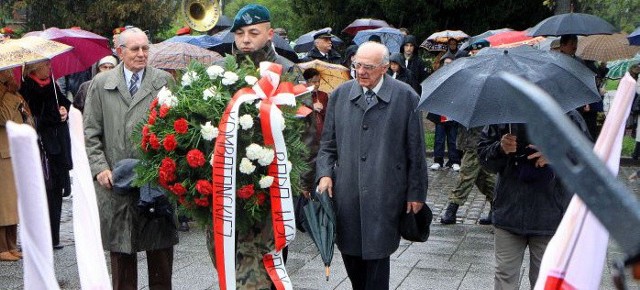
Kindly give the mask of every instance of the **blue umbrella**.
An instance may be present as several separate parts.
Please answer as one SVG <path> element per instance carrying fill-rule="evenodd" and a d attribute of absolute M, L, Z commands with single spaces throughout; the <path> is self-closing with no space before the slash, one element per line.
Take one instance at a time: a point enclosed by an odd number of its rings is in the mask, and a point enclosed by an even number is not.
<path fill-rule="evenodd" d="M 306 52 L 310 51 L 314 46 L 314 36 L 318 33 L 328 30 L 331 34 L 331 29 L 327 27 L 319 30 L 314 30 L 304 34 L 297 38 L 294 42 L 295 43 L 294 50 L 299 53 Z M 332 35 L 331 39 L 334 46 L 343 44 L 343 41 L 335 35 Z"/>
<path fill-rule="evenodd" d="M 169 42 L 177 42 L 186 43 L 198 46 L 207 49 L 212 47 L 220 43 L 221 39 L 213 36 L 205 35 L 191 36 L 193 35 L 183 35 L 181 36 L 174 36 L 164 41 Z"/>
<path fill-rule="evenodd" d="M 379 36 L 383 44 L 389 49 L 390 53 L 400 52 L 400 48 L 403 44 L 404 36 L 400 30 L 394 28 L 386 27 L 382 27 L 382 28 L 363 30 L 357 32 L 354 38 L 354 42 L 359 45 L 369 40 L 371 36 L 375 35 Z"/>
<path fill-rule="evenodd" d="M 630 45 L 635 45 L 640 46 L 640 26 L 630 34 L 627 37 L 628 40 Z"/>

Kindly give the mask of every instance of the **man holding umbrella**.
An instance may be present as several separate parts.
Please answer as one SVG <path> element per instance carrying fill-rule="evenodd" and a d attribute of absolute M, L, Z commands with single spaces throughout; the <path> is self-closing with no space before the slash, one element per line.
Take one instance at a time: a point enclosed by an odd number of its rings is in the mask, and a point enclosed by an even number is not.
<path fill-rule="evenodd" d="M 329 195 L 334 199 L 337 224 L 336 243 L 341 252 L 353 289 L 389 289 L 390 255 L 399 247 L 400 235 L 399 227 L 401 215 L 412 211 L 416 214 L 424 205 L 427 187 L 427 176 L 424 138 L 420 112 L 416 111 L 418 96 L 410 86 L 385 75 L 389 65 L 389 51 L 384 45 L 366 41 L 357 51 L 352 65 L 357 72 L 357 79 L 342 84 L 330 96 L 317 160 L 318 192 Z"/>

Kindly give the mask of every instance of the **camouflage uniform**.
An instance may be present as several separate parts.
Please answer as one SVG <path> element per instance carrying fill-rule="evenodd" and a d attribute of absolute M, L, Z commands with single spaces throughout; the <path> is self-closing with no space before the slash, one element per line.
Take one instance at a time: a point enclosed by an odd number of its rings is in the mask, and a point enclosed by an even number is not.
<path fill-rule="evenodd" d="M 264 223 L 256 224 L 252 229 L 245 233 L 236 232 L 236 289 L 251 289 L 268 290 L 272 288 L 272 283 L 264 266 L 262 256 L 275 248 L 273 236 L 272 226 L 271 215 L 266 215 Z M 214 242 L 210 227 L 207 231 L 207 245 L 212 262 L 215 268 Z"/>
<path fill-rule="evenodd" d="M 458 131 L 456 147 L 464 152 L 461 164 L 461 168 L 459 172 L 459 181 L 456 187 L 449 193 L 449 202 L 459 205 L 463 205 L 466 200 L 475 183 L 481 193 L 485 195 L 488 200 L 492 201 L 496 180 L 496 176 L 485 169 L 481 167 L 476 149 L 482 131 L 481 127 L 469 129 L 460 127 Z"/>

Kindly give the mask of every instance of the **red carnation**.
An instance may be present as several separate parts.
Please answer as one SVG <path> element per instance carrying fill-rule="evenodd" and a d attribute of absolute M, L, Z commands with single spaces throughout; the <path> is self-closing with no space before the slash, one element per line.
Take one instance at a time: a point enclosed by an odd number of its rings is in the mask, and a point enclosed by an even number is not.
<path fill-rule="evenodd" d="M 148 137 L 149 133 L 149 129 L 148 125 L 144 125 L 142 129 L 142 132 L 143 138 L 146 137 Z"/>
<path fill-rule="evenodd" d="M 141 142 L 141 148 L 144 152 L 148 152 L 148 148 L 147 150 L 148 144 L 148 137 L 143 137 L 142 141 Z"/>
<path fill-rule="evenodd" d="M 204 196 L 200 198 L 194 198 L 194 201 L 197 206 L 199 206 L 204 207 L 209 206 L 209 200 L 207 196 Z"/>
<path fill-rule="evenodd" d="M 198 192 L 203 195 L 210 195 L 214 192 L 213 191 L 212 183 L 206 180 L 198 180 L 195 187 Z"/>
<path fill-rule="evenodd" d="M 163 142 L 163 147 L 164 145 L 165 150 L 169 152 L 175 150 L 175 149 L 177 146 L 178 145 L 174 135 L 172 134 L 168 134 L 165 138 Z"/>
<path fill-rule="evenodd" d="M 172 186 L 171 187 L 171 191 L 177 195 L 177 196 L 181 196 L 185 194 L 187 190 L 186 189 L 181 183 L 176 183 Z"/>
<path fill-rule="evenodd" d="M 186 119 L 182 118 L 180 118 L 174 122 L 174 131 L 175 129 L 176 133 L 183 134 L 187 133 L 188 129 L 188 123 Z"/>
<path fill-rule="evenodd" d="M 155 134 L 153 133 L 151 133 L 149 137 L 149 143 L 154 150 L 158 150 L 160 148 L 160 144 L 159 140 Z"/>
<path fill-rule="evenodd" d="M 170 109 L 170 107 L 164 104 L 160 106 L 159 114 L 160 118 L 165 118 L 168 113 Z"/>
<path fill-rule="evenodd" d="M 175 174 L 176 168 L 176 164 L 174 160 L 168 157 L 166 157 L 161 161 L 161 165 L 159 171 L 159 183 L 161 184 L 171 182 L 175 180 L 176 178 Z"/>
<path fill-rule="evenodd" d="M 158 102 L 158 98 L 156 98 L 158 97 L 154 98 L 152 102 L 150 104 L 149 109 L 151 110 L 155 108 L 157 106 Z"/>
<path fill-rule="evenodd" d="M 259 192 L 256 196 L 256 200 L 257 204 L 261 206 L 262 205 L 265 203 L 266 199 L 266 194 L 263 192 Z"/>
<path fill-rule="evenodd" d="M 247 199 L 251 198 L 254 194 L 254 185 L 252 184 L 248 185 L 246 185 L 240 188 L 237 193 L 238 197 L 242 199 Z"/>
<path fill-rule="evenodd" d="M 148 124 L 153 125 L 155 124 L 156 119 L 157 115 L 157 111 L 154 109 L 152 109 L 149 115 Z"/>
<path fill-rule="evenodd" d="M 205 164 L 205 159 L 204 155 L 200 150 L 196 149 L 193 149 L 188 152 L 186 156 L 187 162 L 188 163 L 190 167 L 195 168 L 199 167 Z"/>

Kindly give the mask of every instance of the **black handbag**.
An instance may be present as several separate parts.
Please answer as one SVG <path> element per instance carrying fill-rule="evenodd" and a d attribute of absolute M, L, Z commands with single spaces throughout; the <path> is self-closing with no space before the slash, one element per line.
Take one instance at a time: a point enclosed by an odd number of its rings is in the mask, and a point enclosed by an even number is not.
<path fill-rule="evenodd" d="M 433 214 L 431 210 L 426 203 L 419 212 L 414 214 L 413 211 L 401 214 L 400 227 L 400 233 L 403 238 L 410 241 L 417 242 L 423 242 L 427 241 L 430 233 L 430 225 L 433 218 Z"/>

